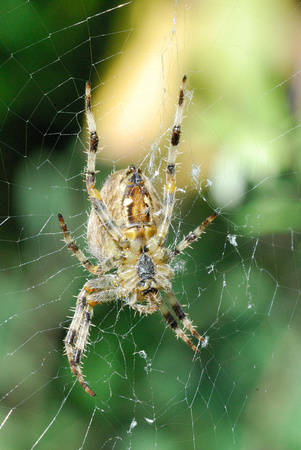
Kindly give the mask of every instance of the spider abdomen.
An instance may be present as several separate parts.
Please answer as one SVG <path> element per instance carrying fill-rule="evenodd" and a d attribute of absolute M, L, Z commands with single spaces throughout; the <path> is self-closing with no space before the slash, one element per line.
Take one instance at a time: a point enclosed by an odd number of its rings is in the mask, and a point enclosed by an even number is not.
<path fill-rule="evenodd" d="M 112 218 L 118 226 L 125 238 L 131 241 L 137 241 L 142 247 L 152 237 L 156 234 L 158 227 L 162 220 L 162 203 L 157 193 L 151 184 L 148 178 L 143 175 L 140 169 L 133 166 L 131 166 L 125 170 L 120 170 L 110 175 L 104 184 L 100 192 L 101 197 L 107 208 Z M 100 260 L 111 257 L 118 253 L 118 247 L 115 241 L 112 239 L 105 226 L 100 220 L 96 211 L 92 208 L 89 219 L 87 234 L 90 253 L 97 259 Z"/>

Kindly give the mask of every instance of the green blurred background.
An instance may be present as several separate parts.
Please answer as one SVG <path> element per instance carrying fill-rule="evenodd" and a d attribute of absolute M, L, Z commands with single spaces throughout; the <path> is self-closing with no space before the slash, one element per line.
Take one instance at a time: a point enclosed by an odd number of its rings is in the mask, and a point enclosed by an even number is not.
<path fill-rule="evenodd" d="M 0 241 L 1 263 L 1 448 L 69 448 L 195 449 L 212 448 L 299 448 L 301 444 L 300 378 L 301 372 L 300 337 L 300 114 L 301 108 L 300 3 L 292 1 L 221 1 L 166 2 L 137 0 L 123 4 L 113 1 L 7 1 L 0 7 L 1 227 Z M 83 178 L 87 140 L 83 96 L 86 79 L 91 79 L 94 88 L 92 100 L 102 147 L 98 161 L 98 187 L 112 170 L 139 163 L 161 193 L 164 180 L 164 159 L 180 80 L 185 72 L 188 76 L 188 91 L 178 175 L 179 190 L 173 225 L 169 237 L 170 245 L 195 227 L 218 207 L 222 212 L 203 238 L 182 256 L 175 266 L 174 290 L 200 332 L 209 337 L 209 343 L 198 358 L 168 330 L 159 315 L 140 317 L 118 304 L 96 308 L 84 372 L 98 397 L 91 399 L 73 379 L 62 347 L 71 307 L 87 276 L 65 248 L 57 221 L 57 213 L 62 212 L 74 237 L 84 250 L 88 203 Z"/>

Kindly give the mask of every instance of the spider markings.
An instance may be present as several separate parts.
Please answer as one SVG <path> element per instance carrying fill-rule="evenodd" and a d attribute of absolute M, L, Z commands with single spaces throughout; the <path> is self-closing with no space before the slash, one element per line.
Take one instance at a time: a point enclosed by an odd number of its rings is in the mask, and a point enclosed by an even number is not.
<path fill-rule="evenodd" d="M 155 277 L 155 268 L 154 264 L 152 260 L 147 254 L 143 252 L 139 258 L 137 262 L 137 269 L 138 277 L 141 281 L 142 282 L 146 281 L 151 278 Z"/>
<path fill-rule="evenodd" d="M 87 237 L 90 254 L 99 262 L 95 267 L 77 246 L 73 240 L 61 214 L 58 215 L 65 242 L 70 251 L 75 255 L 84 268 L 95 276 L 87 281 L 81 290 L 77 300 L 75 311 L 65 341 L 65 348 L 71 370 L 87 393 L 96 396 L 84 379 L 80 364 L 87 344 L 94 306 L 119 299 L 141 314 L 151 314 L 159 309 L 168 324 L 179 337 L 197 353 L 198 349 L 180 327 L 170 308 L 186 330 L 199 341 L 205 340 L 197 332 L 173 293 L 171 283 L 173 272 L 170 266 L 171 261 L 204 233 L 205 229 L 216 217 L 216 212 L 190 233 L 173 249 L 163 247 L 165 243 L 172 216 L 175 199 L 176 181 L 176 163 L 177 149 L 180 139 L 186 76 L 183 77 L 167 159 L 166 182 L 164 187 L 163 206 L 149 179 L 142 174 L 141 170 L 132 165 L 127 170 L 120 170 L 110 175 L 105 182 L 100 192 L 95 187 L 95 167 L 98 148 L 98 138 L 95 121 L 91 108 L 91 88 L 88 82 L 86 86 L 85 104 L 90 139 L 87 154 L 86 185 L 92 207 L 88 223 Z M 165 292 L 166 304 L 159 291 Z"/>

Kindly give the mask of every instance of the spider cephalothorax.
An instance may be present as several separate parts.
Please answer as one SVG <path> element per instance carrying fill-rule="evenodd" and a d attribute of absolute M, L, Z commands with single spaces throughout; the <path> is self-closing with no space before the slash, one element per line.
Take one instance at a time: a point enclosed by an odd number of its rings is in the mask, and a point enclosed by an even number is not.
<path fill-rule="evenodd" d="M 172 290 L 171 281 L 173 274 L 170 263 L 173 259 L 201 235 L 218 213 L 213 214 L 172 249 L 164 247 L 172 215 L 175 198 L 176 180 L 176 156 L 180 137 L 186 79 L 186 75 L 182 81 L 177 109 L 169 148 L 166 172 L 166 183 L 164 189 L 163 204 L 148 178 L 142 174 L 141 170 L 132 165 L 127 170 L 120 170 L 110 175 L 105 182 L 100 192 L 95 187 L 95 165 L 98 146 L 98 138 L 95 121 L 91 108 L 91 92 L 90 83 L 86 84 L 86 112 L 90 138 L 86 176 L 86 184 L 92 207 L 88 223 L 87 237 L 90 254 L 99 262 L 95 267 L 85 256 L 72 239 L 61 214 L 59 218 L 65 241 L 68 247 L 86 269 L 96 277 L 87 281 L 79 294 L 74 315 L 65 340 L 65 347 L 71 369 L 85 390 L 91 395 L 95 395 L 84 379 L 80 366 L 81 359 L 86 346 L 94 307 L 98 304 L 119 299 L 142 314 L 150 314 L 159 310 L 173 331 L 196 352 L 199 351 L 179 325 L 172 312 L 189 332 L 201 342 L 205 339 L 195 331 L 190 320 L 178 302 Z M 164 292 L 168 304 L 163 301 L 160 291 Z"/>

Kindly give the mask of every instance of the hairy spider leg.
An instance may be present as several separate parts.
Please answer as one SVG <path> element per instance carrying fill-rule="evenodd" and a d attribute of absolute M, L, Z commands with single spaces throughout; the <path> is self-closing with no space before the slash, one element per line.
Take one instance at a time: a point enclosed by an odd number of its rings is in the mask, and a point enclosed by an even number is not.
<path fill-rule="evenodd" d="M 190 340 L 183 330 L 179 327 L 178 323 L 173 316 L 164 302 L 160 294 L 158 293 L 154 294 L 152 293 L 147 294 L 151 297 L 154 303 L 158 304 L 160 310 L 162 315 L 168 324 L 175 333 L 178 339 L 180 337 L 194 352 L 199 353 L 198 349 Z M 181 321 L 183 320 L 178 316 Z"/>
<path fill-rule="evenodd" d="M 177 151 L 180 140 L 182 116 L 183 116 L 184 98 L 185 89 L 187 77 L 185 75 L 182 80 L 182 85 L 180 91 L 178 103 L 176 111 L 173 129 L 169 147 L 166 171 L 166 183 L 164 187 L 163 210 L 163 219 L 158 231 L 157 240 L 161 247 L 165 241 L 168 231 L 175 201 L 176 179 L 176 163 Z"/>
<path fill-rule="evenodd" d="M 92 396 L 96 395 L 89 387 L 85 381 L 79 365 L 84 348 L 83 344 L 84 342 L 84 334 L 88 339 L 89 328 L 93 313 L 93 307 L 87 303 L 87 294 L 84 286 L 79 295 L 74 315 L 65 340 L 65 348 L 71 370 L 78 380 L 86 392 Z"/>
<path fill-rule="evenodd" d="M 168 290 L 170 291 L 165 291 L 165 294 L 168 300 L 168 301 L 176 315 L 183 324 L 185 328 L 189 330 L 192 335 L 196 337 L 199 341 L 204 341 L 204 338 L 197 332 L 193 326 L 191 321 L 187 315 L 183 310 L 174 293 L 172 290 Z"/>
<path fill-rule="evenodd" d="M 172 251 L 171 249 L 171 257 L 173 258 L 175 257 L 188 247 L 201 236 L 201 234 L 205 233 L 205 229 L 209 226 L 216 217 L 218 214 L 218 212 L 214 212 L 211 216 L 207 218 L 204 222 L 186 236 L 184 238 Z"/>
<path fill-rule="evenodd" d="M 96 287 L 96 279 L 89 280 L 84 286 L 80 292 L 72 321 L 65 339 L 65 348 L 71 370 L 78 380 L 86 392 L 92 396 L 97 396 L 90 388 L 85 380 L 81 370 L 80 363 L 86 347 L 88 340 L 91 322 L 93 314 L 93 308 L 98 304 L 116 300 L 117 295 L 117 291 L 111 275 L 105 275 L 102 277 L 103 291 Z"/>
<path fill-rule="evenodd" d="M 112 268 L 116 267 L 116 257 L 109 258 L 96 266 L 91 263 L 86 257 L 76 244 L 71 235 L 61 214 L 58 215 L 59 222 L 64 236 L 64 240 L 68 248 L 80 262 L 84 268 L 94 275 L 99 275 L 106 272 Z"/>
<path fill-rule="evenodd" d="M 96 155 L 98 150 L 98 142 L 99 140 L 96 128 L 95 118 L 91 109 L 91 86 L 90 82 L 86 82 L 86 88 L 85 99 L 86 115 L 89 133 L 89 145 L 87 166 L 86 175 L 86 184 L 88 192 L 92 205 L 100 220 L 112 237 L 122 248 L 128 246 L 128 242 L 124 237 L 116 222 L 112 219 L 108 210 L 99 192 L 95 187 L 96 174 L 95 176 Z"/>

